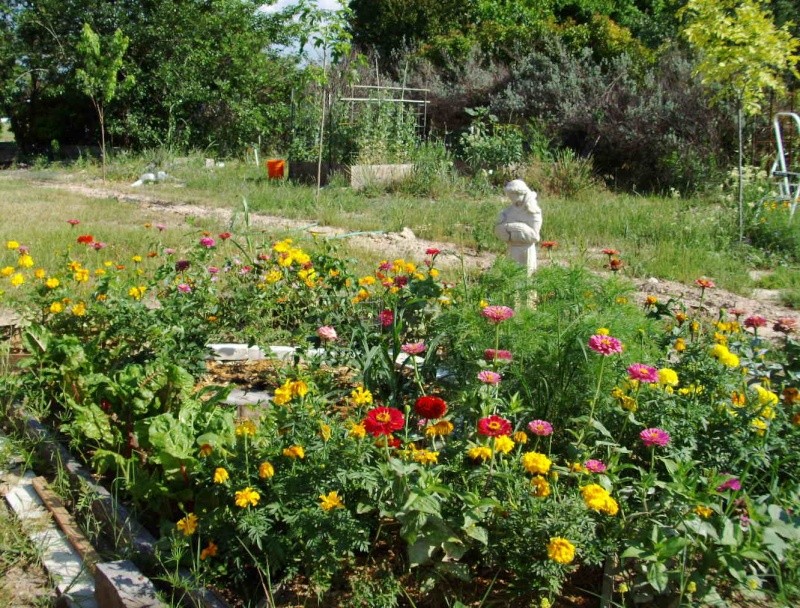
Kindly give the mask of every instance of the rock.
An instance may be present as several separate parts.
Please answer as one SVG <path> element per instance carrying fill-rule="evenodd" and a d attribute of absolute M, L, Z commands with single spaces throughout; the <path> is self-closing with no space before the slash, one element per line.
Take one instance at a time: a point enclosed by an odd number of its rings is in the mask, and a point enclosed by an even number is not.
<path fill-rule="evenodd" d="M 215 166 L 215 160 L 212 158 L 206 158 L 205 161 L 205 168 L 214 168 Z"/>
<path fill-rule="evenodd" d="M 415 240 L 416 236 L 413 231 L 409 228 L 408 227 L 404 227 L 399 234 L 400 237 L 404 239 L 411 240 Z"/>
<path fill-rule="evenodd" d="M 136 566 L 130 560 L 121 560 L 119 561 L 97 564 L 95 596 L 98 605 L 104 608 L 165 608 L 164 604 L 159 600 L 155 588 L 150 580 L 143 576 Z"/>

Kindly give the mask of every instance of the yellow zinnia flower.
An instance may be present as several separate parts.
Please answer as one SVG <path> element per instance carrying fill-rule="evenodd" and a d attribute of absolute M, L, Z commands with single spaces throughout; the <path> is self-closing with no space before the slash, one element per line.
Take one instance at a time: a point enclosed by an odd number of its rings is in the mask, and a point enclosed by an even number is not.
<path fill-rule="evenodd" d="M 500 453 L 505 454 L 509 453 L 514 447 L 514 442 L 511 438 L 506 435 L 502 435 L 494 438 L 494 447 L 495 451 Z"/>
<path fill-rule="evenodd" d="M 373 401 L 373 397 L 371 392 L 363 387 L 359 385 L 351 392 L 351 397 L 355 405 L 370 405 Z"/>
<path fill-rule="evenodd" d="M 82 302 L 78 302 L 71 307 L 71 313 L 75 316 L 84 316 L 87 310 L 86 305 Z"/>
<path fill-rule="evenodd" d="M 23 268 L 31 268 L 34 264 L 34 260 L 30 255 L 26 254 L 22 254 L 18 259 L 18 267 Z"/>
<path fill-rule="evenodd" d="M 425 430 L 425 435 L 429 437 L 444 436 L 451 434 L 453 432 L 454 428 L 453 424 L 447 420 L 440 420 L 435 423 L 426 427 Z"/>
<path fill-rule="evenodd" d="M 467 452 L 468 456 L 473 460 L 478 460 L 485 461 L 490 460 L 492 456 L 492 451 L 490 447 L 484 446 L 476 446 L 471 448 Z"/>
<path fill-rule="evenodd" d="M 414 450 L 412 454 L 412 458 L 417 462 L 421 464 L 437 464 L 439 451 L 433 451 L 425 449 L 421 449 L 419 450 Z"/>
<path fill-rule="evenodd" d="M 49 308 L 49 312 L 52 314 L 56 314 L 61 313 L 64 309 L 64 305 L 60 302 L 52 302 Z"/>
<path fill-rule="evenodd" d="M 50 277 L 52 278 L 48 278 L 45 282 L 45 286 L 50 289 L 54 289 L 58 287 L 60 283 L 58 279 L 54 277 Z"/>
<path fill-rule="evenodd" d="M 198 525 L 198 517 L 193 513 L 191 513 L 179 520 L 176 524 L 177 529 L 182 532 L 184 536 L 190 536 L 196 532 Z"/>
<path fill-rule="evenodd" d="M 12 266 L 5 266 L 7 267 L 3 267 L 0 271 L 0 276 L 6 277 L 10 276 L 15 272 L 15 268 Z"/>
<path fill-rule="evenodd" d="M 12 240 L 8 240 L 6 244 L 6 248 L 9 250 L 14 250 L 19 249 L 20 245 L 20 243 L 16 241 Z"/>
<path fill-rule="evenodd" d="M 344 504 L 336 491 L 330 491 L 327 495 L 319 494 L 320 504 L 320 508 L 325 511 L 329 511 L 338 508 L 344 508 Z"/>
<path fill-rule="evenodd" d="M 222 468 L 223 467 L 219 467 L 215 469 L 213 476 L 213 482 L 216 484 L 222 484 L 228 481 L 229 477 L 229 474 L 226 469 Z"/>
<path fill-rule="evenodd" d="M 304 459 L 305 455 L 305 452 L 303 447 L 299 445 L 294 445 L 282 450 L 283 455 L 292 459 Z"/>
<path fill-rule="evenodd" d="M 10 280 L 11 286 L 18 287 L 25 283 L 25 278 L 21 273 L 17 273 L 11 276 Z"/>

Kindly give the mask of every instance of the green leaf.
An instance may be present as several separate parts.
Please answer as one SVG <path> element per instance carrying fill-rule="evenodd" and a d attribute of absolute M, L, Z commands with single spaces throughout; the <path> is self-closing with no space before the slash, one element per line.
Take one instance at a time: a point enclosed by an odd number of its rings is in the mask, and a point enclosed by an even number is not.
<path fill-rule="evenodd" d="M 658 593 L 662 593 L 666 591 L 669 581 L 669 576 L 668 571 L 665 565 L 658 562 L 650 564 L 647 571 L 647 578 L 648 582 Z"/>

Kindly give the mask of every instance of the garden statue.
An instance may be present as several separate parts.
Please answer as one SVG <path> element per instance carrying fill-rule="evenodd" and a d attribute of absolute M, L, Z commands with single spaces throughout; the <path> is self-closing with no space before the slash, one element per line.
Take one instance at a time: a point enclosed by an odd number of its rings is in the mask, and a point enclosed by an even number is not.
<path fill-rule="evenodd" d="M 537 202 L 537 193 L 529 189 L 523 180 L 514 180 L 507 183 L 504 190 L 506 194 L 513 204 L 502 211 L 495 227 L 495 235 L 507 244 L 509 257 L 526 267 L 529 275 L 537 269 L 536 243 L 540 241 L 540 231 L 542 223 L 542 214 Z"/>

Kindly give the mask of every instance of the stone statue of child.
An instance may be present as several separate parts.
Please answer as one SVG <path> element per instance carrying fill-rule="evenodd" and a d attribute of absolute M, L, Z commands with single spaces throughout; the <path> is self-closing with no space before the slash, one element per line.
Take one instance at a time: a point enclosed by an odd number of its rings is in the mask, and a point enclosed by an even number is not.
<path fill-rule="evenodd" d="M 529 189 L 523 180 L 514 180 L 507 183 L 504 189 L 505 193 L 513 204 L 502 211 L 499 216 L 494 232 L 496 236 L 507 244 L 509 257 L 526 267 L 529 275 L 537 269 L 536 243 L 540 241 L 540 231 L 542 223 L 542 213 L 537 201 L 537 193 Z"/>

